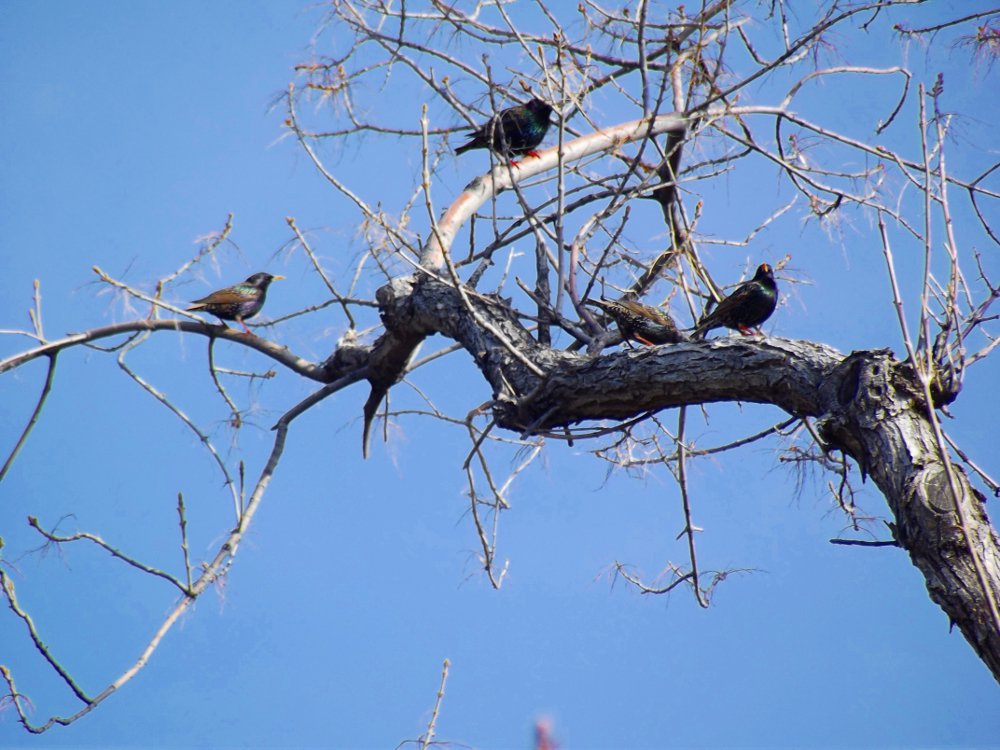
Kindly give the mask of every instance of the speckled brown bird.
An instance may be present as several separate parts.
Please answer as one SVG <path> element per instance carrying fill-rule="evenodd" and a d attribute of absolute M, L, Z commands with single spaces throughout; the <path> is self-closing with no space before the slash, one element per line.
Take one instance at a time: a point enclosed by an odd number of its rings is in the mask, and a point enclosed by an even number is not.
<path fill-rule="evenodd" d="M 586 304 L 598 307 L 606 312 L 611 318 L 615 320 L 624 339 L 639 342 L 650 346 L 669 343 L 679 343 L 687 338 L 679 330 L 670 315 L 659 309 L 629 299 L 607 300 L 603 298 L 599 300 L 587 300 Z"/>

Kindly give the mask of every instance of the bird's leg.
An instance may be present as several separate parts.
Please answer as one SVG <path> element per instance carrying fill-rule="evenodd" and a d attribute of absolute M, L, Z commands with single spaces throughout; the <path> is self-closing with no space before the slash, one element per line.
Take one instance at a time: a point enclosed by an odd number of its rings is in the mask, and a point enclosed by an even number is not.
<path fill-rule="evenodd" d="M 652 342 L 641 336 L 637 334 L 634 334 L 634 338 L 640 342 L 648 346 L 656 346 Z"/>
<path fill-rule="evenodd" d="M 538 151 L 532 150 L 525 153 L 527 154 L 525 155 L 536 158 L 540 158 L 540 155 Z"/>
<path fill-rule="evenodd" d="M 250 330 L 242 319 L 237 319 L 240 324 L 244 329 L 247 335 L 255 335 Z"/>

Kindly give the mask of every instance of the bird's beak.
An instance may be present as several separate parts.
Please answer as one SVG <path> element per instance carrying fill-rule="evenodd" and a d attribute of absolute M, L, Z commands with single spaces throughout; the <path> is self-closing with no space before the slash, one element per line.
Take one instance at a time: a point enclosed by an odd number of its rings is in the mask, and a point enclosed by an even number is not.
<path fill-rule="evenodd" d="M 280 280 L 285 279 L 285 277 L 281 275 L 276 275 L 272 277 L 272 280 Z"/>

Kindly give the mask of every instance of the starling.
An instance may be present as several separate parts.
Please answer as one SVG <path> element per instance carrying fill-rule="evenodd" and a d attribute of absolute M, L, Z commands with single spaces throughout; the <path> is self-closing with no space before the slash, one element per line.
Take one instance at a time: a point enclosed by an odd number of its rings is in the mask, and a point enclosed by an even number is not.
<path fill-rule="evenodd" d="M 588 300 L 587 304 L 601 308 L 615 320 L 624 339 L 637 341 L 650 346 L 668 343 L 679 343 L 687 338 L 678 330 L 674 321 L 668 314 L 656 308 L 645 305 L 633 300 L 625 299 L 610 301 L 603 299 L 599 300 Z"/>
<path fill-rule="evenodd" d="M 505 109 L 473 133 L 470 140 L 455 151 L 457 155 L 472 149 L 487 148 L 495 153 L 508 159 L 513 166 L 517 164 L 512 157 L 523 154 L 538 157 L 536 149 L 543 139 L 549 126 L 549 119 L 553 110 L 552 106 L 538 98 L 534 98 L 525 105 L 520 105 Z"/>
<path fill-rule="evenodd" d="M 703 316 L 694 330 L 693 338 L 703 338 L 711 329 L 723 327 L 739 330 L 742 335 L 749 335 L 772 315 L 777 305 L 777 287 L 770 264 L 764 263 L 757 268 L 754 278 L 740 285 L 711 312 Z"/>
<path fill-rule="evenodd" d="M 214 292 L 204 298 L 194 301 L 193 305 L 187 308 L 187 311 L 205 311 L 219 318 L 225 328 L 225 320 L 237 321 L 247 333 L 251 333 L 243 321 L 258 314 L 264 304 L 268 287 L 273 280 L 285 278 L 265 273 L 255 273 L 243 282 Z"/>

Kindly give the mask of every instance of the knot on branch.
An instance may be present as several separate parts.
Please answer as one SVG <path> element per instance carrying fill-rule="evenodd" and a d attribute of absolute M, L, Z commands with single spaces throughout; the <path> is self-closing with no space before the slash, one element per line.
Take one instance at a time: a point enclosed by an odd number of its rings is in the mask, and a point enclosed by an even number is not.
<path fill-rule="evenodd" d="M 428 277 L 422 274 L 394 278 L 376 291 L 376 300 L 379 305 L 380 316 L 386 328 L 386 335 L 394 335 L 400 339 L 421 339 L 440 330 L 439 322 L 434 314 L 434 308 L 420 302 L 420 295 L 426 283 L 431 281 Z"/>
<path fill-rule="evenodd" d="M 337 347 L 331 356 L 323 362 L 322 367 L 328 382 L 333 382 L 368 365 L 372 349 L 371 345 L 358 343 L 356 333 L 352 328 L 338 342 Z"/>
<path fill-rule="evenodd" d="M 891 350 L 854 351 L 841 362 L 831 374 L 828 385 L 828 411 L 818 422 L 819 434 L 829 449 L 840 450 L 856 460 L 864 476 L 868 475 L 872 462 L 879 458 L 870 454 L 870 446 L 861 434 L 863 430 L 875 430 L 886 417 L 895 401 L 896 387 Z"/>

